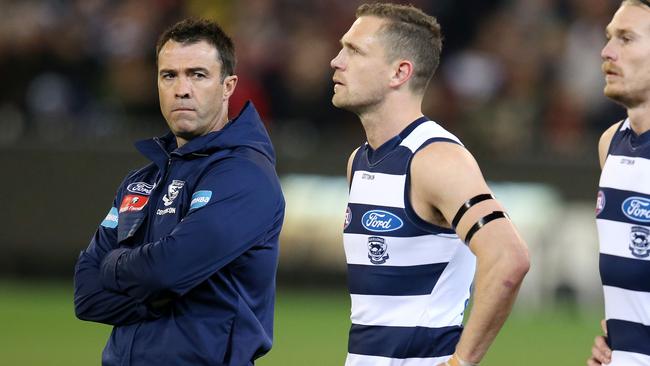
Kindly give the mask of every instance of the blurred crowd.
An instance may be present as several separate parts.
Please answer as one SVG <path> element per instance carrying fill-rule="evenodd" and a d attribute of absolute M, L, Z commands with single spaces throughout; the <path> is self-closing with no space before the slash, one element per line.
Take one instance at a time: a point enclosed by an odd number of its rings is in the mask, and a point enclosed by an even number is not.
<path fill-rule="evenodd" d="M 164 123 L 159 113 L 156 87 L 155 42 L 161 31 L 176 21 L 191 15 L 217 19 L 236 41 L 240 82 L 230 110 L 233 117 L 247 99 L 252 99 L 273 133 L 283 143 L 282 153 L 297 158 L 328 147 L 327 136 L 352 136 L 360 142 L 362 138 L 356 117 L 331 106 L 332 83 L 329 62 L 339 50 L 339 39 L 354 19 L 354 11 L 361 1 L 339 0 L 14 0 L 0 0 L 0 67 L 2 78 L 0 93 L 0 146 L 22 146 L 77 145 L 95 148 L 108 145 L 128 146 L 133 136 L 144 136 L 164 132 Z M 595 159 L 596 138 L 607 126 L 623 116 L 623 110 L 602 96 L 603 79 L 600 69 L 600 51 L 605 42 L 604 29 L 620 0 L 435 0 L 407 0 L 439 18 L 445 37 L 441 65 L 425 98 L 425 114 L 457 133 L 474 152 L 499 159 L 558 158 L 578 161 Z"/>

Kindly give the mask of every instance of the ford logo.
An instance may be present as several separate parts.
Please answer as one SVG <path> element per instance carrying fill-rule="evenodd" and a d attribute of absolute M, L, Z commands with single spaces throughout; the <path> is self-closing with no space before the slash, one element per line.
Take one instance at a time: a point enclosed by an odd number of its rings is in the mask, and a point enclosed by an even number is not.
<path fill-rule="evenodd" d="M 367 212 L 363 215 L 361 220 L 364 228 L 370 231 L 377 232 L 387 232 L 396 230 L 400 229 L 403 225 L 403 221 L 397 216 L 389 212 L 381 210 L 372 210 Z"/>
<path fill-rule="evenodd" d="M 645 223 L 650 222 L 650 199 L 635 196 L 627 198 L 622 204 L 622 210 L 625 216 L 634 221 Z"/>
<path fill-rule="evenodd" d="M 146 195 L 150 195 L 154 187 L 154 185 L 143 182 L 133 182 L 135 183 L 131 183 L 126 187 L 129 192 L 141 194 Z"/>

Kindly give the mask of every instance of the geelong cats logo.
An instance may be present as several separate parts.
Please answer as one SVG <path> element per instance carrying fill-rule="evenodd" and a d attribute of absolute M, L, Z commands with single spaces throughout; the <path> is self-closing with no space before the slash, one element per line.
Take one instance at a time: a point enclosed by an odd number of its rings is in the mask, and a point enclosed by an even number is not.
<path fill-rule="evenodd" d="M 386 262 L 389 258 L 387 251 L 387 245 L 384 238 L 374 236 L 368 237 L 368 257 L 373 264 L 382 264 Z"/>
<path fill-rule="evenodd" d="M 630 243 L 629 248 L 635 257 L 644 258 L 648 257 L 650 254 L 650 244 L 648 240 L 649 238 L 650 230 L 647 228 L 639 226 L 634 226 L 631 228 L 630 239 Z"/>

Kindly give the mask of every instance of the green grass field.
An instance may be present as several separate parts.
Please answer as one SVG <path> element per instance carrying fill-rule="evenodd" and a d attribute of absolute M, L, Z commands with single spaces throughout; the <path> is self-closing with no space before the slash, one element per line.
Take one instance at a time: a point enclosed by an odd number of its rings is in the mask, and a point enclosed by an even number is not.
<path fill-rule="evenodd" d="M 38 284 L 6 281 L 0 283 L 0 365 L 50 365 L 54 366 L 99 365 L 101 350 L 110 331 L 108 326 L 79 321 L 74 316 L 71 284 L 53 283 Z M 316 366 L 343 365 L 347 339 L 349 301 L 345 291 L 320 292 L 286 289 L 279 292 L 276 313 L 275 343 L 272 351 L 255 364 L 262 366 L 286 366 L 303 365 Z M 531 314 L 516 313 L 510 318 L 482 364 L 488 366 L 584 365 L 591 347 L 592 338 L 598 333 L 599 311 L 595 310 L 587 315 L 564 310 Z"/>

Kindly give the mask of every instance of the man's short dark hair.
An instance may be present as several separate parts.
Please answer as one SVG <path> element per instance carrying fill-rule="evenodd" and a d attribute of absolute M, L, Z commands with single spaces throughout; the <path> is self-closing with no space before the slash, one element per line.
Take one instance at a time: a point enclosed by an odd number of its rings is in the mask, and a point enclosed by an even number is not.
<path fill-rule="evenodd" d="M 158 40 L 156 47 L 156 59 L 158 58 L 161 48 L 170 40 L 185 44 L 193 44 L 201 41 L 205 41 L 216 48 L 221 62 L 221 76 L 222 80 L 226 77 L 234 74 L 236 62 L 234 44 L 232 40 L 216 22 L 204 19 L 189 18 L 178 22 L 162 33 Z"/>
<path fill-rule="evenodd" d="M 388 20 L 388 22 L 380 31 L 386 42 L 386 51 L 390 62 L 403 57 L 413 62 L 414 66 L 414 72 L 410 86 L 413 91 L 424 91 L 438 66 L 442 47 L 442 36 L 440 26 L 435 17 L 428 15 L 419 9 L 411 5 L 401 5 L 389 3 L 362 4 L 356 11 L 356 17 L 373 16 Z"/>

